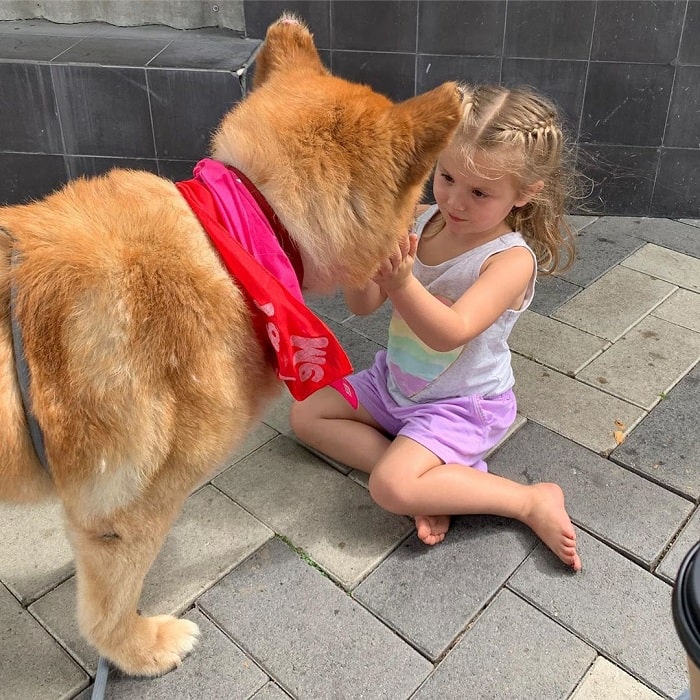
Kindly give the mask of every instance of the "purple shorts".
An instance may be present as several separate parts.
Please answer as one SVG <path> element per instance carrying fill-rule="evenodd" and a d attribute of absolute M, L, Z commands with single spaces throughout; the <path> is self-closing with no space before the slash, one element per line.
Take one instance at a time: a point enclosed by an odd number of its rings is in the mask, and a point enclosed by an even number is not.
<path fill-rule="evenodd" d="M 385 363 L 375 362 L 373 366 L 348 378 L 357 393 L 359 402 L 389 435 L 395 437 L 399 435 L 412 439 L 433 453 L 446 464 L 454 463 L 466 465 L 487 472 L 487 466 L 483 458 L 505 435 L 515 420 L 517 407 L 513 391 L 509 390 L 497 396 L 489 397 L 474 396 L 459 397 L 403 407 L 397 404 L 387 389 L 387 369 Z"/>

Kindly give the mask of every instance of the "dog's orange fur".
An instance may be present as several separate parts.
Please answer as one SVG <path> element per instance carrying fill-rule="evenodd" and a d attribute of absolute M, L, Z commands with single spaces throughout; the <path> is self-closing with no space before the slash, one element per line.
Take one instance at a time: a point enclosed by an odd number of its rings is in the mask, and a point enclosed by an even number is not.
<path fill-rule="evenodd" d="M 146 172 L 114 170 L 102 177 L 77 180 L 37 203 L 0 208 L 0 498 L 28 502 L 56 493 L 63 504 L 77 568 L 79 621 L 82 633 L 100 652 L 128 674 L 157 675 L 177 666 L 194 645 L 197 629 L 193 623 L 166 616 L 145 618 L 136 613 L 143 580 L 188 493 L 229 456 L 278 388 L 272 368 L 266 364 L 241 293 L 231 281 L 198 222 L 172 183 Z M 328 291 L 339 285 L 362 284 L 404 236 L 432 163 L 455 129 L 461 107 L 455 84 L 449 83 L 398 105 L 368 88 L 331 76 L 321 63 L 307 28 L 285 15 L 270 28 L 257 60 L 254 91 L 225 118 L 213 140 L 212 157 L 239 168 L 259 187 L 299 247 L 305 269 L 304 286 L 313 291 Z M 29 438 L 16 379 L 10 331 L 9 300 L 11 280 L 18 290 L 16 314 L 24 335 L 26 357 L 32 374 L 31 401 L 44 432 L 51 477 L 39 465 Z M 21 253 L 18 265 L 10 267 L 11 248 Z"/>

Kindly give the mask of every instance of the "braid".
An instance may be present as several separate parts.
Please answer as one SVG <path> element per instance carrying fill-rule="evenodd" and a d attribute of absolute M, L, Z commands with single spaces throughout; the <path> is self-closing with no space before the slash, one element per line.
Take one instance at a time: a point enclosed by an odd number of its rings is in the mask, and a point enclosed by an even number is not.
<path fill-rule="evenodd" d="M 511 212 L 507 219 L 509 226 L 522 233 L 537 255 L 540 271 L 548 275 L 573 263 L 573 233 L 565 217 L 567 200 L 576 192 L 578 182 L 577 174 L 569 162 L 568 143 L 559 114 L 555 106 L 545 98 L 528 89 L 485 85 L 473 88 L 463 87 L 463 101 L 464 115 L 456 139 L 468 167 L 474 168 L 474 157 L 479 154 L 493 156 L 494 162 L 515 177 L 524 192 L 533 184 L 541 181 L 544 185 L 541 192 L 535 193 L 525 206 Z"/>

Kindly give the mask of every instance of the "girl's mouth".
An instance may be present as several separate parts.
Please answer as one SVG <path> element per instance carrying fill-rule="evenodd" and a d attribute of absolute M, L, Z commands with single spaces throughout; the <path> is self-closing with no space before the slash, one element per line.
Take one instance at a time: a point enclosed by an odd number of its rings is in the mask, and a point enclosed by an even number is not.
<path fill-rule="evenodd" d="M 448 214 L 448 218 L 453 221 L 459 223 L 467 221 L 465 220 L 467 219 L 460 218 L 452 214 Z"/>

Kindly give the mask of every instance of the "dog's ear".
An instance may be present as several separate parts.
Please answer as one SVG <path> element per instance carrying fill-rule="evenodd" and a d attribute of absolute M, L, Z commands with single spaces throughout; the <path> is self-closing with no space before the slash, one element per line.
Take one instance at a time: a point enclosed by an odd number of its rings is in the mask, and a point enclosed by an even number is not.
<path fill-rule="evenodd" d="M 404 185 L 409 186 L 421 183 L 430 172 L 440 152 L 446 147 L 455 131 L 462 114 L 462 94 L 456 82 L 446 82 L 432 90 L 392 106 L 388 115 L 396 130 L 395 151 L 404 169 Z"/>
<path fill-rule="evenodd" d="M 328 74 L 320 59 L 311 34 L 307 26 L 293 14 L 285 12 L 278 20 L 269 26 L 264 42 L 256 58 L 253 82 L 253 89 L 260 87 L 274 72 L 286 70 L 300 70 L 310 71 L 315 74 Z"/>

